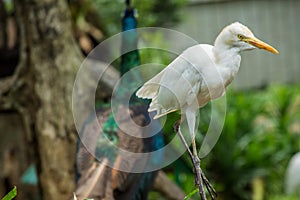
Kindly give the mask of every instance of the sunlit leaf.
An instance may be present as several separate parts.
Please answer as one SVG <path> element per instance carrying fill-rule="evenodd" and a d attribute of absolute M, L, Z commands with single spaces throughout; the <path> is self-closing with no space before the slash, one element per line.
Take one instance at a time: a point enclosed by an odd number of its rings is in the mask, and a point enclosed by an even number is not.
<path fill-rule="evenodd" d="M 17 189 L 15 185 L 14 188 L 7 194 L 1 199 L 3 200 L 11 200 L 17 196 Z"/>
<path fill-rule="evenodd" d="M 199 191 L 198 187 L 197 189 L 195 189 L 184 198 L 184 200 L 188 200 L 194 195 L 199 192 Z"/>

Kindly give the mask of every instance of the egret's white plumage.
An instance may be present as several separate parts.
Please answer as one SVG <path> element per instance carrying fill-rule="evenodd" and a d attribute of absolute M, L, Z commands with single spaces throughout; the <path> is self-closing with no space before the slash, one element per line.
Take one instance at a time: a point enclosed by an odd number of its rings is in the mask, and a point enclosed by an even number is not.
<path fill-rule="evenodd" d="M 172 62 L 162 71 L 147 82 L 137 91 L 136 95 L 141 98 L 151 99 L 152 101 L 149 107 L 149 112 L 153 111 L 157 112 L 154 118 L 158 118 L 171 112 L 179 110 L 186 116 L 191 135 L 194 137 L 194 132 L 196 120 L 196 110 L 202 107 L 211 100 L 222 96 L 225 92 L 227 87 L 232 81 L 239 69 L 241 59 L 240 52 L 242 51 L 255 49 L 257 47 L 278 54 L 278 51 L 269 45 L 255 38 L 252 32 L 245 26 L 236 22 L 224 28 L 215 40 L 214 46 L 206 44 L 201 44 L 193 46 L 187 49 Z"/>

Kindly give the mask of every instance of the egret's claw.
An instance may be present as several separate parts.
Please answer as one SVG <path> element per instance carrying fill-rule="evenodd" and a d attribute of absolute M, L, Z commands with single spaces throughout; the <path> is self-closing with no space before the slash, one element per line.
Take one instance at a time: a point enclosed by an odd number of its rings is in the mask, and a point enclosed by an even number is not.
<path fill-rule="evenodd" d="M 217 193 L 213 186 L 212 186 L 208 180 L 203 172 L 202 171 L 201 177 L 206 187 L 206 188 L 210 195 L 213 200 L 215 199 L 216 196 L 217 198 Z"/>

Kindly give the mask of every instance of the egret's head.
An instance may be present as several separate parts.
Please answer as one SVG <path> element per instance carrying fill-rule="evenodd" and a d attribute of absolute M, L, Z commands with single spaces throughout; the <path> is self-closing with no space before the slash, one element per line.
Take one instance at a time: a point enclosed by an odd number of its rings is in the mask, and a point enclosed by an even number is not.
<path fill-rule="evenodd" d="M 264 49 L 273 53 L 277 54 L 279 53 L 276 49 L 269 45 L 256 38 L 249 28 L 245 26 L 238 22 L 235 22 L 225 27 L 218 36 L 215 42 L 215 46 L 221 46 L 229 48 L 237 48 L 241 51 L 250 50 L 257 48 Z"/>

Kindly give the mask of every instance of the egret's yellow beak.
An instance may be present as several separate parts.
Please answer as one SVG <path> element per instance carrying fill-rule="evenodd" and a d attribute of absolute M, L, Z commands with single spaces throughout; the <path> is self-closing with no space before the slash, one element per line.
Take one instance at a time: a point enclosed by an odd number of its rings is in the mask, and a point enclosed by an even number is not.
<path fill-rule="evenodd" d="M 246 38 L 242 39 L 243 41 L 248 43 L 260 49 L 264 49 L 275 54 L 279 54 L 279 53 L 275 48 L 268 44 L 254 37 L 248 37 L 250 38 Z"/>

